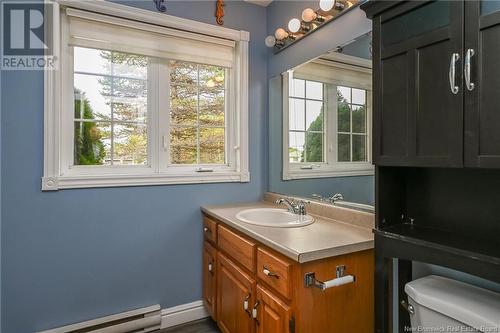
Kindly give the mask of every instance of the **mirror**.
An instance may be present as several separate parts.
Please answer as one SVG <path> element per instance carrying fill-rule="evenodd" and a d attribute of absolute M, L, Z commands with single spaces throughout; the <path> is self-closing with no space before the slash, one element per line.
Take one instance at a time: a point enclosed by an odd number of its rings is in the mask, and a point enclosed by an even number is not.
<path fill-rule="evenodd" d="M 371 117 L 372 101 L 371 32 L 337 47 L 329 52 L 293 68 L 270 80 L 269 145 L 269 191 L 292 196 L 298 196 L 358 209 L 372 211 L 374 202 L 374 168 L 371 162 Z"/>

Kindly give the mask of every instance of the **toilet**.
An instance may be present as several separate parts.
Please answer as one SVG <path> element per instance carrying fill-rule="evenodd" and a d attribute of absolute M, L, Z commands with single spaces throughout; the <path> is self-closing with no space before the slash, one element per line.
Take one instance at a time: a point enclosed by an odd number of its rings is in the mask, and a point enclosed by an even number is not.
<path fill-rule="evenodd" d="M 405 285 L 405 291 L 408 296 L 408 304 L 407 309 L 410 314 L 412 330 L 414 332 L 500 332 L 500 294 L 461 282 L 440 276 L 431 275 L 410 282 Z"/>

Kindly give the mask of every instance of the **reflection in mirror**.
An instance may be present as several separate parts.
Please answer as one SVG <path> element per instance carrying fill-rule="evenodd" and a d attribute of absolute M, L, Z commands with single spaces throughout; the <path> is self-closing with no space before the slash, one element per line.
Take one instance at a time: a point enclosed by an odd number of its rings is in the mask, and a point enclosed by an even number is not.
<path fill-rule="evenodd" d="M 374 168 L 371 162 L 371 108 L 372 86 L 371 51 L 371 34 L 366 34 L 310 61 L 291 69 L 270 81 L 270 148 L 270 191 L 288 195 L 307 197 L 316 200 L 357 209 L 372 211 L 374 200 Z"/>

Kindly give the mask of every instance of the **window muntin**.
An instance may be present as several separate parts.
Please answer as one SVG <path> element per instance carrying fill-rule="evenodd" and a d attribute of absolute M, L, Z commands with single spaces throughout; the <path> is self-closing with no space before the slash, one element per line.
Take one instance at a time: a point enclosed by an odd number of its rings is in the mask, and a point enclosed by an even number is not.
<path fill-rule="evenodd" d="M 337 86 L 337 152 L 337 162 L 368 162 L 367 145 L 368 140 L 367 131 L 367 91 L 363 89 L 352 88 L 345 86 Z"/>
<path fill-rule="evenodd" d="M 170 163 L 176 165 L 188 164 L 195 165 L 221 165 L 226 164 L 226 85 L 227 69 L 223 67 L 176 61 L 169 61 L 170 75 Z"/>
<path fill-rule="evenodd" d="M 289 113 L 289 159 L 290 163 L 308 163 L 312 162 L 319 163 L 323 163 L 325 158 L 324 149 L 324 136 L 325 131 L 324 126 L 325 123 L 324 118 L 324 83 L 294 78 L 290 80 Z"/>
<path fill-rule="evenodd" d="M 92 165 L 119 166 L 124 165 L 148 165 L 148 70 L 149 57 L 111 51 L 77 47 L 73 48 L 74 58 L 73 64 L 74 70 L 73 80 L 74 88 L 74 135 L 73 162 L 75 166 Z"/>

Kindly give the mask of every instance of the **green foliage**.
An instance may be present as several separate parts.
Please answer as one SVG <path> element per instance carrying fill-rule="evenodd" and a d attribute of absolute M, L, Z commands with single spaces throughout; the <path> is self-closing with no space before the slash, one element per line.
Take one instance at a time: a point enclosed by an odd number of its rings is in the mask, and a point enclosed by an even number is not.
<path fill-rule="evenodd" d="M 323 125 L 324 113 L 322 107 L 320 114 L 311 124 L 307 130 L 306 137 L 306 145 L 305 149 L 303 153 L 302 161 L 313 162 L 323 162 Z M 305 159 L 303 158 L 305 154 Z"/>
<path fill-rule="evenodd" d="M 106 153 L 105 152 L 104 145 L 101 139 L 101 133 L 94 122 L 76 122 L 74 131 L 75 143 L 74 141 L 75 148 L 74 161 L 75 165 L 102 165 Z M 75 118 L 94 119 L 93 111 L 89 103 L 84 94 L 81 94 L 79 90 L 75 88 L 75 94 L 80 94 L 81 98 L 79 99 L 75 99 L 74 105 L 75 109 Z M 79 114 L 83 110 L 83 115 Z M 82 100 L 83 102 L 83 109 L 82 107 Z"/>

